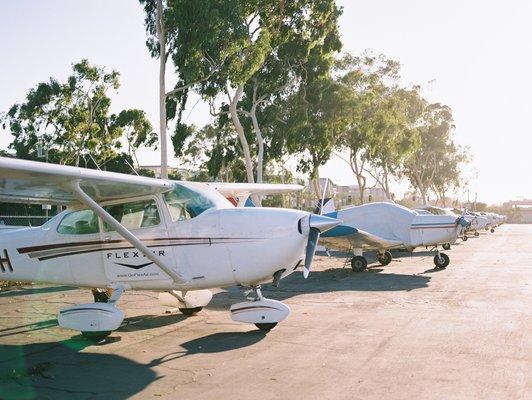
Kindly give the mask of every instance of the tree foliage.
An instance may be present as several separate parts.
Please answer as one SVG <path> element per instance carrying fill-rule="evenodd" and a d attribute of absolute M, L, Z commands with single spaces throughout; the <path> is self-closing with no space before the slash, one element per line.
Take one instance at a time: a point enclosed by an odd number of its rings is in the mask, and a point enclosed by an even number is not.
<path fill-rule="evenodd" d="M 92 65 L 85 59 L 72 66 L 73 72 L 64 83 L 50 77 L 48 82 L 39 83 L 35 88 L 30 89 L 24 102 L 14 104 L 2 118 L 3 128 L 8 130 L 14 138 L 10 146 L 17 158 L 30 159 L 39 159 L 39 148 L 43 149 L 49 162 L 93 168 L 98 167 L 123 170 L 124 160 L 131 162 L 136 150 L 142 146 L 152 147 L 155 143 L 153 130 L 143 111 L 137 110 L 124 110 L 116 115 L 110 113 L 111 100 L 108 94 L 119 89 L 119 75 L 117 71 L 108 71 L 103 68 Z M 128 152 L 125 157 L 121 154 L 122 142 L 128 143 Z"/>

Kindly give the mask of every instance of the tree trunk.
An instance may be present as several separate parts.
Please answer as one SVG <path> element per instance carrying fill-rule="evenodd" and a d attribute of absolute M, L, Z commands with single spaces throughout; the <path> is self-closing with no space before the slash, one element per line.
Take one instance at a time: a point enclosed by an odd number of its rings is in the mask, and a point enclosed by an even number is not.
<path fill-rule="evenodd" d="M 161 157 L 161 179 L 168 179 L 167 139 L 166 105 L 165 71 L 166 63 L 166 40 L 163 19 L 163 9 L 162 0 L 157 0 L 157 8 L 156 27 L 159 44 L 159 59 L 160 63 L 159 68 L 159 108 L 160 114 L 159 123 L 160 135 Z"/>
<path fill-rule="evenodd" d="M 256 135 L 258 147 L 257 163 L 256 170 L 256 183 L 263 183 L 263 170 L 264 148 L 264 141 L 263 137 L 262 132 L 258 123 L 256 112 L 256 105 L 254 105 L 251 110 L 250 115 L 252 120 L 254 131 Z"/>
<path fill-rule="evenodd" d="M 359 188 L 359 196 L 360 204 L 364 204 L 364 195 L 366 184 L 366 179 L 363 175 L 363 168 L 361 165 L 359 168 L 357 157 L 355 152 L 351 151 L 350 160 L 350 166 L 356 177 Z"/>
<path fill-rule="evenodd" d="M 246 138 L 244 130 L 239 118 L 237 109 L 238 103 L 243 93 L 243 85 L 239 85 L 232 99 L 230 97 L 229 109 L 231 117 L 233 124 L 238 136 L 243 149 L 246 171 L 247 178 L 249 183 L 254 183 L 253 167 L 251 158 L 249 145 Z M 227 92 L 227 93 L 229 97 L 229 92 Z"/>

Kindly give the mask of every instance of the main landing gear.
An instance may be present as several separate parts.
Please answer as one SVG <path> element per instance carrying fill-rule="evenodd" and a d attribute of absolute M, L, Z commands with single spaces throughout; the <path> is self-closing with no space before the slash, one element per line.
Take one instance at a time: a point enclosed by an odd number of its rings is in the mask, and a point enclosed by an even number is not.
<path fill-rule="evenodd" d="M 350 261 L 351 267 L 354 272 L 362 272 L 367 269 L 368 262 L 366 258 L 361 254 L 363 254 L 361 248 L 353 250 L 354 255 Z M 379 263 L 383 266 L 390 264 L 393 259 L 391 252 L 386 250 L 387 251 L 380 251 L 377 255 L 377 259 Z"/>
<path fill-rule="evenodd" d="M 491 228 L 490 231 L 491 233 L 495 233 L 495 229 L 493 228 Z"/>
<path fill-rule="evenodd" d="M 159 294 L 159 300 L 162 305 L 175 309 L 177 308 L 181 313 L 187 316 L 192 316 L 200 312 L 204 307 L 208 305 L 212 298 L 212 291 L 204 289 L 206 290 L 185 291 L 173 290 Z"/>
<path fill-rule="evenodd" d="M 444 269 L 449 265 L 450 261 L 450 259 L 448 255 L 439 251 L 437 247 L 435 248 L 436 254 L 433 259 L 435 266 L 436 269 Z"/>
<path fill-rule="evenodd" d="M 80 331 L 83 336 L 94 342 L 100 342 L 108 336 L 115 330 L 119 328 L 124 318 L 124 313 L 115 306 L 123 293 L 123 288 L 114 289 L 93 289 L 92 293 L 95 301 L 94 303 L 90 303 L 72 306 L 60 311 L 58 317 L 58 322 L 61 327 L 74 330 Z"/>
<path fill-rule="evenodd" d="M 255 298 L 250 301 L 243 302 L 232 305 L 230 309 L 232 320 L 239 322 L 255 324 L 257 328 L 263 331 L 269 331 L 274 328 L 277 324 L 285 319 L 290 314 L 290 308 L 283 303 L 276 300 L 264 298 L 261 292 L 260 286 L 253 286 L 252 289 L 255 293 Z"/>
<path fill-rule="evenodd" d="M 451 248 L 451 244 L 449 243 L 444 243 L 442 246 L 443 249 L 446 250 L 450 250 Z"/>
<path fill-rule="evenodd" d="M 386 265 L 390 264 L 393 258 L 391 252 L 388 250 L 378 254 L 377 258 L 379 262 L 382 266 L 386 266 Z"/>
<path fill-rule="evenodd" d="M 477 231 L 475 231 L 474 234 L 475 237 L 479 237 L 480 233 Z"/>

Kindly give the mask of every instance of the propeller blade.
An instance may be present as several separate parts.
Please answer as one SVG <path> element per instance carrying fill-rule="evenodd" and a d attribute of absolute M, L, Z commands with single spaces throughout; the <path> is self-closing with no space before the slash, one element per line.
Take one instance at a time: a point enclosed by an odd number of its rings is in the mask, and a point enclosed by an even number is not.
<path fill-rule="evenodd" d="M 303 274 L 305 279 L 308 278 L 312 264 L 313 259 L 318 243 L 320 235 L 319 229 L 315 228 L 311 228 L 309 232 L 308 240 L 307 244 L 306 251 L 305 261 Z"/>
<path fill-rule="evenodd" d="M 303 273 L 305 280 L 309 275 L 313 259 L 321 233 L 327 231 L 340 224 L 342 221 L 338 219 L 320 215 L 311 214 L 308 219 L 309 229 L 307 245 L 306 249 L 305 262 Z"/>

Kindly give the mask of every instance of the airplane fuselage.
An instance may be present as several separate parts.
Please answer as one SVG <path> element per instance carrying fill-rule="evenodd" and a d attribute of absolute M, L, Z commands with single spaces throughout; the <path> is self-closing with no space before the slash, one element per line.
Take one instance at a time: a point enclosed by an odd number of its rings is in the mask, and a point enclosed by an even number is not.
<path fill-rule="evenodd" d="M 115 232 L 109 230 L 99 219 L 92 230 L 82 223 L 86 232 L 66 233 L 65 222 L 76 210 L 66 210 L 41 227 L 16 230 L 0 231 L 0 280 L 39 282 L 101 288 L 119 286 L 133 289 L 166 290 L 174 289 L 189 290 L 228 286 L 237 284 L 252 285 L 271 280 L 277 271 L 283 270 L 282 277 L 292 273 L 303 257 L 308 237 L 298 232 L 298 223 L 301 218 L 310 214 L 301 211 L 276 209 L 212 208 L 193 218 L 174 221 L 161 195 L 138 199 L 153 202 L 157 209 L 158 216 L 155 222 L 131 231 L 168 265 L 185 278 L 186 284 L 177 284 L 166 274 L 137 249 Z M 122 223 L 130 223 L 139 213 L 123 217 Z"/>

